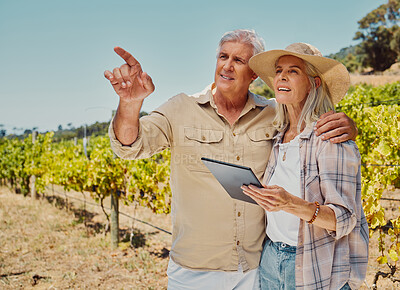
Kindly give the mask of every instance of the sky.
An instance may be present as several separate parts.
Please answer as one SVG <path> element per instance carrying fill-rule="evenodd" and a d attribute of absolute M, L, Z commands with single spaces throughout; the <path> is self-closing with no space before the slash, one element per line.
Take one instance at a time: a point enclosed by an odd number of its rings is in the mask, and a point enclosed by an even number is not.
<path fill-rule="evenodd" d="M 124 62 L 112 49 L 119 45 L 133 54 L 140 62 L 144 71 L 151 76 L 156 87 L 155 92 L 146 98 L 142 110 L 148 112 L 156 108 L 173 96 L 182 92 L 192 94 L 202 90 L 213 81 L 216 59 L 216 50 L 220 38 L 227 31 L 242 28 L 255 30 L 265 41 L 267 49 L 281 49 L 294 42 L 306 42 L 315 46 L 325 55 L 338 52 L 342 48 L 358 43 L 352 40 L 358 28 L 357 21 L 387 0 L 337 0 L 333 1 L 309 0 L 276 0 L 230 1 L 206 0 L 199 1 L 181 0 L 114 1 L 94 0 L 0 0 L 0 129 L 6 129 L 8 133 L 22 133 L 26 129 L 38 128 L 39 132 L 57 130 L 59 125 L 67 129 L 69 124 L 75 127 L 109 121 L 113 111 L 117 108 L 119 99 L 104 76 L 104 71 L 121 66 Z"/>

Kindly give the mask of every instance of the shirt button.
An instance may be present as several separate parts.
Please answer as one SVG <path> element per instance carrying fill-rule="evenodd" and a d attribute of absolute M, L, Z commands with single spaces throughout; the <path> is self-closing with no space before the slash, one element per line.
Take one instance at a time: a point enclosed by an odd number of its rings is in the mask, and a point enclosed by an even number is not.
<path fill-rule="evenodd" d="M 269 135 L 267 132 L 265 135 L 268 139 Z"/>
<path fill-rule="evenodd" d="M 239 213 L 238 211 L 238 217 L 242 216 L 241 215 L 240 211 Z"/>
<path fill-rule="evenodd" d="M 239 243 L 241 242 L 237 241 L 237 245 L 241 244 Z"/>
<path fill-rule="evenodd" d="M 236 160 L 237 158 L 238 162 L 240 160 L 240 156 L 237 156 Z"/>
<path fill-rule="evenodd" d="M 233 136 L 236 136 L 236 133 L 233 132 Z"/>
<path fill-rule="evenodd" d="M 205 139 L 205 136 L 202 136 L 202 140 L 205 141 L 206 137 Z"/>
<path fill-rule="evenodd" d="M 275 121 L 274 120 L 273 125 L 277 125 L 277 122 Z"/>

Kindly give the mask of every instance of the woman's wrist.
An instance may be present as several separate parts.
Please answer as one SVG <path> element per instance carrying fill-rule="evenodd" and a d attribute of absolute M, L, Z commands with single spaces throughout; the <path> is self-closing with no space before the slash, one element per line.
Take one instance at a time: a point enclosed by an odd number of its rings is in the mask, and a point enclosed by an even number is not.
<path fill-rule="evenodd" d="M 286 212 L 294 215 L 298 217 L 303 220 L 308 221 L 311 219 L 314 213 L 315 209 L 315 205 L 313 202 L 309 202 L 301 198 L 294 196 L 293 195 L 290 201 L 287 206 Z"/>
<path fill-rule="evenodd" d="M 312 224 L 314 222 L 318 215 L 320 210 L 320 205 L 316 200 L 314 203 L 316 207 L 314 213 L 312 217 L 308 222 L 308 224 Z"/>

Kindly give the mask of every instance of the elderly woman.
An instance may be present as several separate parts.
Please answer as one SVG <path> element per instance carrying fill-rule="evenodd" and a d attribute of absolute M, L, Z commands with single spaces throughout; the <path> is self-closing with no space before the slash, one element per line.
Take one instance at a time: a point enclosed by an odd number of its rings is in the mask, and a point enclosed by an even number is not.
<path fill-rule="evenodd" d="M 368 259 L 368 229 L 361 202 L 360 154 L 356 145 L 352 140 L 337 145 L 323 140 L 314 134 L 314 126 L 320 115 L 332 110 L 334 105 L 345 95 L 349 86 L 349 75 L 345 67 L 337 61 L 323 57 L 317 48 L 305 43 L 295 43 L 282 50 L 273 50 L 261 53 L 251 58 L 249 63 L 254 72 L 270 87 L 274 89 L 277 103 L 277 115 L 274 123 L 279 131 L 277 135 L 263 181 L 264 187 L 260 188 L 251 185 L 241 188 L 266 210 L 267 220 L 266 232 L 267 238 L 263 251 L 259 269 L 262 289 L 358 289 L 365 278 Z"/>

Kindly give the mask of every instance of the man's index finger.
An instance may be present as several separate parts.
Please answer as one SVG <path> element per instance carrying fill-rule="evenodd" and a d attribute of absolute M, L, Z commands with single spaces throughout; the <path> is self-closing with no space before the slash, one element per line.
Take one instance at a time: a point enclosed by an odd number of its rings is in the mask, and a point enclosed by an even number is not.
<path fill-rule="evenodd" d="M 125 60 L 128 65 L 133 66 L 137 65 L 138 63 L 140 66 L 140 63 L 128 52 L 122 48 L 120 47 L 115 47 L 114 50 L 119 56 Z"/>

